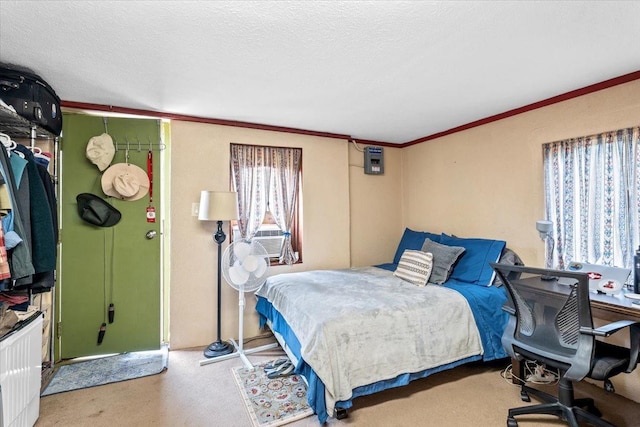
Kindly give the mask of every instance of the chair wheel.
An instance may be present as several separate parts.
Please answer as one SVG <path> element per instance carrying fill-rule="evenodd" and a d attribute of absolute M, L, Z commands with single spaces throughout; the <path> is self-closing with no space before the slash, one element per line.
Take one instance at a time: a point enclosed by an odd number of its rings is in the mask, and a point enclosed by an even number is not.
<path fill-rule="evenodd" d="M 615 391 L 615 389 L 612 383 L 609 379 L 606 379 L 604 382 L 604 390 L 608 392 L 614 393 Z"/>
<path fill-rule="evenodd" d="M 516 418 L 511 417 L 509 418 L 507 418 L 507 427 L 518 427 L 518 422 L 514 419 Z"/>
<path fill-rule="evenodd" d="M 521 398 L 521 400 L 525 402 L 529 402 L 531 401 L 530 397 L 526 391 L 522 390 L 521 390 L 520 394 Z"/>

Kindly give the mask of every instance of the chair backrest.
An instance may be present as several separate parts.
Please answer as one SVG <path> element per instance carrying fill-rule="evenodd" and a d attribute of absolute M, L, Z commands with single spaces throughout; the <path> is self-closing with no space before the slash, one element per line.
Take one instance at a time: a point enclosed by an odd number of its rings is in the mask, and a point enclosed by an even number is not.
<path fill-rule="evenodd" d="M 587 274 L 557 270 L 551 270 L 529 267 L 490 263 L 508 290 L 509 302 L 505 308 L 511 315 L 502 338 L 503 345 L 511 357 L 533 359 L 564 371 L 564 377 L 571 380 L 580 380 L 588 374 L 591 368 L 595 339 L 593 335 L 579 332 L 593 329 L 593 323 L 589 299 L 589 280 Z"/>

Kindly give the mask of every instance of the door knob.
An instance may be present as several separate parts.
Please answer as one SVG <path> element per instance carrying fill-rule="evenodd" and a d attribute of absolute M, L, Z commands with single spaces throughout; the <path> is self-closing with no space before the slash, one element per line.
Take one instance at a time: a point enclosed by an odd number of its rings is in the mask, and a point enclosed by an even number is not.
<path fill-rule="evenodd" d="M 148 230 L 146 234 L 146 238 L 150 240 L 156 237 L 157 233 L 155 230 Z"/>

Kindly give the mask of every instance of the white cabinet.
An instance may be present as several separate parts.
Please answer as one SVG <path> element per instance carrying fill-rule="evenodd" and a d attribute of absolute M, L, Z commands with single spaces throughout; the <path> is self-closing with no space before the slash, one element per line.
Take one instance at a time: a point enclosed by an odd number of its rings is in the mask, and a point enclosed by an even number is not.
<path fill-rule="evenodd" d="M 39 416 L 42 361 L 41 353 L 42 341 L 43 319 L 42 313 L 38 312 L 29 319 L 25 320 L 19 328 L 0 339 L 0 427 L 33 426 Z"/>

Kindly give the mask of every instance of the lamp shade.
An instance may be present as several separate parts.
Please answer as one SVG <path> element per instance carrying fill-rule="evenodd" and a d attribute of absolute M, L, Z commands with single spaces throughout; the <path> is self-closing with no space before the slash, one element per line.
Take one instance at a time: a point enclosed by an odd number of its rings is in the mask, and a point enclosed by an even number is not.
<path fill-rule="evenodd" d="M 545 220 L 538 220 L 536 223 L 536 228 L 539 233 L 543 234 L 547 234 L 551 232 L 553 227 L 553 223 L 551 221 Z"/>
<path fill-rule="evenodd" d="M 201 191 L 200 204 L 198 215 L 198 219 L 202 221 L 215 221 L 234 220 L 238 219 L 237 193 L 235 192 Z"/>

